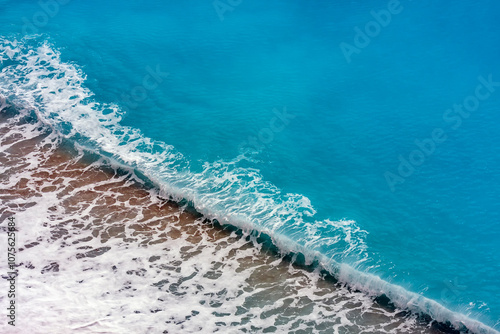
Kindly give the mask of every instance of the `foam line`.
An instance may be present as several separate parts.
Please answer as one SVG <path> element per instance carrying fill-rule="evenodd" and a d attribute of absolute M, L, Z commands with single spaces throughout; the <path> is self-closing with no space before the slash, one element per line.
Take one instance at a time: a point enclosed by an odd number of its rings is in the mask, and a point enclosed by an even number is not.
<path fill-rule="evenodd" d="M 465 327 L 478 333 L 499 333 L 477 321 L 453 312 L 436 302 L 360 270 L 367 259 L 366 245 L 364 241 L 367 232 L 359 229 L 354 221 L 314 221 L 315 211 L 309 199 L 299 194 L 284 194 L 275 186 L 264 180 L 257 169 L 239 167 L 248 158 L 241 155 L 230 161 L 207 162 L 200 173 L 192 172 L 186 158 L 171 146 L 143 136 L 139 130 L 120 125 L 121 111 L 117 105 L 99 103 L 94 100 L 92 92 L 83 86 L 86 78 L 78 67 L 61 61 L 59 52 L 45 42 L 40 43 L 35 40 L 11 41 L 0 38 L 0 51 L 3 67 L 0 76 L 0 94 L 6 97 L 8 101 L 35 113 L 40 121 L 47 125 L 62 138 L 72 141 L 78 146 L 96 152 L 114 160 L 117 164 L 139 171 L 158 186 L 162 195 L 172 197 L 177 200 L 186 199 L 192 202 L 197 210 L 208 218 L 217 219 L 220 223 L 233 225 L 243 230 L 266 234 L 283 253 L 303 253 L 308 264 L 316 261 L 343 282 L 370 295 L 387 295 L 398 307 L 428 314 L 437 321 L 449 322 L 459 329 Z"/>

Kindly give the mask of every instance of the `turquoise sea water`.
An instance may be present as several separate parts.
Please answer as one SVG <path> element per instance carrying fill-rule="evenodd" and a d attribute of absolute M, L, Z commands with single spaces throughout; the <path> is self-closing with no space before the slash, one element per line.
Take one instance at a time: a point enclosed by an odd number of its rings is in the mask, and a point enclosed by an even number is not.
<path fill-rule="evenodd" d="M 500 330 L 500 208 L 498 204 L 500 177 L 499 121 L 500 99 L 500 44 L 499 3 L 485 0 L 469 3 L 418 1 L 347 1 L 308 3 L 301 1 L 204 1 L 178 2 L 148 1 L 55 1 L 0 1 L 2 69 L 1 93 L 14 100 L 27 101 L 39 110 L 39 116 L 76 142 L 98 151 L 139 170 L 170 195 L 190 200 L 203 213 L 222 222 L 267 233 L 283 251 L 303 252 L 309 260 L 315 259 L 358 288 L 385 292 L 395 299 L 408 290 Z M 356 276 L 358 272 L 372 274 L 406 289 L 391 293 L 375 279 L 368 283 Z M 429 311 L 412 295 L 400 298 L 402 303 Z M 341 270 L 339 263 L 349 264 L 357 273 Z M 70 86 L 73 94 L 63 94 Z"/>

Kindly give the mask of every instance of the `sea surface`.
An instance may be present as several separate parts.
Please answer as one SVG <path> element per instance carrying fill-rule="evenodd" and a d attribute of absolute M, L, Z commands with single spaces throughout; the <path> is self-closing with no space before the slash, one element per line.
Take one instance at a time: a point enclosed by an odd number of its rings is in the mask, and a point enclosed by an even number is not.
<path fill-rule="evenodd" d="M 432 323 L 443 323 L 462 331 L 493 334 L 500 330 L 500 113 L 500 2 L 483 0 L 471 2 L 399 1 L 265 1 L 257 0 L 175 1 L 5 1 L 0 1 L 0 73 L 2 189 L 2 226 L 13 215 L 19 223 L 20 290 L 19 323 L 29 314 L 30 327 L 47 329 L 65 314 L 61 299 L 73 305 L 54 330 L 55 334 L 66 330 L 119 333 L 133 325 L 133 332 L 185 332 L 246 331 L 343 333 L 436 330 Z M 149 206 L 172 207 L 171 211 L 145 211 Z M 287 290 L 287 296 L 270 293 L 268 287 Z M 133 227 L 140 222 L 156 231 Z M 284 273 L 271 273 L 278 266 Z M 69 175 L 55 175 L 69 169 Z"/>

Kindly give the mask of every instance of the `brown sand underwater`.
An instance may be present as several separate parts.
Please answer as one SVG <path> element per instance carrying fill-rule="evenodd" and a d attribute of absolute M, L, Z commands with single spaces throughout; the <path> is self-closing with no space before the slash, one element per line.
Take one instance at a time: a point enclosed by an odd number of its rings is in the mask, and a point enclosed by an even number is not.
<path fill-rule="evenodd" d="M 5 234 L 5 222 L 8 217 L 15 217 L 18 230 L 17 325 L 13 328 L 2 321 L 0 332 L 7 333 L 308 333 L 441 333 L 438 325 L 416 315 L 393 308 L 382 299 L 376 300 L 360 292 L 352 291 L 318 269 L 299 266 L 258 242 L 255 237 L 213 224 L 192 210 L 159 197 L 157 190 L 144 184 L 131 173 L 107 166 L 104 161 L 89 158 L 81 153 L 62 148 L 57 136 L 40 123 L 24 121 L 19 115 L 1 115 L 0 128 L 0 198 L 1 232 Z"/>

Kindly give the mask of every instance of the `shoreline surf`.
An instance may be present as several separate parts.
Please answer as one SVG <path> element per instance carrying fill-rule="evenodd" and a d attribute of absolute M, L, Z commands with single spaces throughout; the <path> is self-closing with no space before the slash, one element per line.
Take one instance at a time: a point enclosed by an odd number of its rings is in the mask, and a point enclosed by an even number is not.
<path fill-rule="evenodd" d="M 219 259 L 225 259 L 218 267 L 235 258 L 240 271 L 249 273 L 242 282 L 254 282 L 246 289 L 262 289 L 272 296 L 283 289 L 296 289 L 288 284 L 295 282 L 305 292 L 289 295 L 284 300 L 300 298 L 310 293 L 318 296 L 314 303 L 335 309 L 336 318 L 347 319 L 331 325 L 360 330 L 371 328 L 372 332 L 445 333 L 454 332 L 448 324 L 439 323 L 427 315 L 413 314 L 395 306 L 384 296 L 368 295 L 322 271 L 319 266 L 305 264 L 293 254 L 281 254 L 261 237 L 209 222 L 206 218 L 188 208 L 158 197 L 158 190 L 147 185 L 131 171 L 113 167 L 90 152 L 74 151 L 70 145 L 61 144 L 50 130 L 37 133 L 41 125 L 28 123 L 16 129 L 10 125 L 1 130 L 8 133 L 2 143 L 1 165 L 11 168 L 6 176 L 18 182 L 8 188 L 3 184 L 1 197 L 8 208 L 1 211 L 2 220 L 14 214 L 20 221 L 33 204 L 39 213 L 38 219 L 27 225 L 20 224 L 19 228 L 25 243 L 20 247 L 21 264 L 21 286 L 28 284 L 43 292 L 52 309 L 43 312 L 47 323 L 36 324 L 39 328 L 50 328 L 55 332 L 66 330 L 64 321 L 56 325 L 58 313 L 50 315 L 47 311 L 54 312 L 54 303 L 69 302 L 59 292 L 52 296 L 46 293 L 54 293 L 52 280 L 60 283 L 72 262 L 77 268 L 72 274 L 84 275 L 81 285 L 87 279 L 95 281 L 96 277 L 85 277 L 85 270 L 96 271 L 98 277 L 104 268 L 96 268 L 104 257 L 116 247 L 123 251 L 137 243 L 146 250 L 145 254 L 136 249 L 138 257 L 147 255 L 154 264 L 159 260 L 155 254 L 155 246 L 167 247 L 174 253 L 173 240 L 190 241 L 177 249 L 186 263 L 196 258 L 196 253 L 210 247 L 216 252 L 229 251 Z M 104 319 L 83 324 L 77 320 L 71 321 L 74 331 L 86 333 L 104 329 L 113 333 L 112 327 L 107 326 Z M 163 279 L 155 284 L 155 280 L 147 281 L 155 286 L 167 284 L 173 295 L 183 283 L 168 282 Z M 290 303 L 280 311 L 280 298 L 269 305 L 278 304 L 278 309 L 271 312 L 277 314 L 289 312 Z M 142 275 L 142 268 L 127 268 L 126 275 Z M 33 161 L 36 156 L 40 166 L 27 168 L 24 162 Z M 205 275 L 223 275 L 218 269 L 207 269 Z M 158 313 L 169 312 L 172 306 L 163 304 Z M 140 207 L 146 208 L 137 216 L 129 214 Z M 23 299 L 41 297 L 28 291 Z M 331 297 L 339 303 L 337 307 L 327 302 Z M 113 274 L 121 270 L 117 264 L 111 268 Z M 15 134 L 28 133 L 32 138 L 24 138 Z M 8 116 L 0 122 L 1 126 L 10 120 Z M 41 304 L 28 313 L 39 312 Z M 90 261 L 81 267 L 77 261 Z M 90 293 L 85 305 L 93 301 Z M 78 308 L 70 302 L 68 307 L 74 310 Z M 117 240 L 123 241 L 127 245 L 124 249 Z M 43 207 L 51 215 L 44 217 Z M 303 305 L 294 312 L 300 315 Z M 41 226 L 49 228 L 40 234 Z M 180 321 L 173 328 L 182 328 Z M 331 328 L 316 324 L 327 331 Z M 35 252 L 41 252 L 40 256 L 33 256 Z M 327 321 L 332 314 L 324 316 Z M 193 251 L 201 244 L 201 249 Z M 43 252 L 39 247 L 47 247 Z M 126 230 L 134 231 L 131 235 Z"/>
<path fill-rule="evenodd" d="M 178 201 L 188 200 L 205 218 L 217 220 L 220 224 L 234 226 L 247 235 L 265 237 L 284 254 L 300 254 L 306 266 L 315 263 L 332 274 L 335 278 L 373 298 L 385 295 L 399 308 L 417 313 L 429 314 L 433 320 L 444 323 L 448 322 L 460 330 L 468 329 L 478 333 L 499 333 L 485 325 L 451 311 L 434 301 L 368 274 L 335 259 L 334 255 L 356 259 L 360 267 L 364 260 L 360 251 L 363 247 L 362 232 L 351 222 L 326 222 L 323 227 L 339 233 L 335 236 L 341 239 L 324 240 L 314 237 L 314 229 L 304 243 L 292 239 L 293 233 L 309 232 L 308 228 L 315 228 L 314 224 L 295 225 L 296 221 L 306 222 L 303 218 L 312 216 L 315 212 L 307 198 L 292 194 L 283 199 L 279 189 L 262 181 L 256 170 L 245 170 L 235 167 L 235 162 L 207 164 L 203 172 L 197 174 L 186 172 L 187 161 L 170 146 L 146 138 L 137 130 L 120 126 L 120 112 L 116 106 L 103 106 L 92 100 L 92 93 L 81 86 L 85 78 L 81 71 L 72 65 L 61 62 L 57 51 L 52 50 L 46 42 L 35 51 L 14 53 L 14 61 L 30 63 L 30 69 L 23 72 L 23 68 L 11 68 L 2 72 L 4 84 L 9 83 L 7 88 L 2 87 L 7 93 L 7 103 L 21 105 L 36 114 L 35 119 L 50 128 L 55 141 L 65 140 L 76 146 L 76 150 L 93 152 L 109 163 L 115 171 L 121 168 L 127 171 L 126 175 L 144 175 L 137 180 L 148 181 L 158 187 L 158 195 Z M 251 184 L 263 191 L 256 196 L 236 197 L 240 190 L 236 185 L 245 187 Z M 339 244 L 338 254 L 327 254 L 321 253 L 323 242 Z M 21 84 L 7 81 L 23 74 L 26 80 Z M 40 77 L 51 76 L 51 80 L 40 83 Z M 291 229 L 284 230 L 287 224 L 291 224 Z M 240 155 L 236 162 L 246 158 Z M 236 182 L 227 184 L 228 178 Z M 29 87 L 38 87 L 34 91 Z"/>

